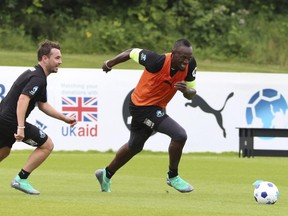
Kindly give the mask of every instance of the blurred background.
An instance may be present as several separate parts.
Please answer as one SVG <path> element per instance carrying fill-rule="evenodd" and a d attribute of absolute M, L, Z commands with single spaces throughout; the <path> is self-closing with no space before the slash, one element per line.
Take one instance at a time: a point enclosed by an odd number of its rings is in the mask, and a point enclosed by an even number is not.
<path fill-rule="evenodd" d="M 160 52 L 170 51 L 175 40 L 181 38 L 186 38 L 190 40 L 197 51 L 197 56 L 202 59 L 221 60 L 236 60 L 240 62 L 277 65 L 283 67 L 288 67 L 288 51 L 287 47 L 288 23 L 288 0 L 282 0 L 149 0 L 142 1 L 136 0 L 84 0 L 0 0 L 0 50 L 15 51 L 34 51 L 40 40 L 47 39 L 59 41 L 62 49 L 65 53 L 92 54 L 107 54 L 116 53 L 131 47 L 139 47 Z"/>

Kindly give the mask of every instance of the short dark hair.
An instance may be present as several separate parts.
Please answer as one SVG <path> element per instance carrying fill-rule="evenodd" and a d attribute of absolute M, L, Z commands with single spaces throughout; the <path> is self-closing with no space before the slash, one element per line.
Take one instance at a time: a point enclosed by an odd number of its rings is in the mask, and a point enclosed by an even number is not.
<path fill-rule="evenodd" d="M 55 48 L 60 50 L 60 46 L 58 42 L 56 42 L 50 41 L 46 39 L 47 40 L 42 41 L 39 45 L 38 52 L 37 51 L 38 61 L 41 61 L 42 57 L 45 55 L 49 57 L 50 57 L 51 53 L 50 53 L 52 48 Z"/>
<path fill-rule="evenodd" d="M 176 41 L 174 45 L 174 49 L 180 46 L 181 46 L 191 47 L 192 46 L 190 42 L 186 39 L 180 39 Z"/>

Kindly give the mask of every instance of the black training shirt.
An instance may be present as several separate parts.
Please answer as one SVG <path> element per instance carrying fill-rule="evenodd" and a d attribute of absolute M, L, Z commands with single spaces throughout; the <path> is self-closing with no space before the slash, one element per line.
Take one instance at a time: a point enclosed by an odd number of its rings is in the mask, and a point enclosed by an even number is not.
<path fill-rule="evenodd" d="M 30 97 L 30 101 L 26 113 L 26 119 L 35 107 L 38 101 L 43 102 L 47 102 L 47 96 L 46 92 L 47 82 L 47 78 L 44 71 L 40 65 L 36 65 L 33 69 L 28 70 L 23 73 L 16 79 L 8 93 L 5 97 L 0 104 L 0 118 L 12 122 L 17 122 L 17 117 L 16 113 L 17 107 L 17 103 L 20 95 L 22 94 L 26 95 Z"/>

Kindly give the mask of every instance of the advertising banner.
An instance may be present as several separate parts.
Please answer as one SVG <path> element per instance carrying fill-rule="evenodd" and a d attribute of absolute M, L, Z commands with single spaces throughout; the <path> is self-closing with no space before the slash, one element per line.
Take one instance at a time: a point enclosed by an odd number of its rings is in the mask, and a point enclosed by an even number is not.
<path fill-rule="evenodd" d="M 183 97 L 181 92 L 177 92 L 175 96 L 166 108 L 166 112 L 187 131 L 188 139 L 183 152 L 225 152 L 230 151 L 237 152 L 239 148 L 239 137 L 237 127 L 288 128 L 288 108 L 287 104 L 288 96 L 287 86 L 288 80 L 288 74 L 243 73 L 227 72 L 199 72 L 197 74 L 197 94 L 192 100 L 188 100 Z M 73 116 L 78 119 L 78 124 L 73 128 L 63 122 L 47 116 L 36 108 L 32 112 L 27 120 L 31 123 L 36 125 L 51 137 L 55 145 L 54 150 L 78 150 L 82 151 L 91 150 L 105 151 L 110 150 L 116 151 L 119 147 L 128 141 L 131 118 L 128 108 L 129 97 L 141 76 L 142 70 L 124 70 L 114 69 L 106 74 L 100 69 L 94 69 L 60 68 L 57 74 L 51 74 L 48 78 L 48 101 L 51 105 L 64 114 Z M 0 101 L 8 92 L 14 80 L 28 68 L 24 67 L 0 67 Z M 167 151 L 171 138 L 159 133 L 154 133 L 146 143 L 144 149 L 154 151 Z M 288 140 L 284 138 L 259 138 L 255 138 L 255 148 L 268 149 L 288 149 Z M 31 149 L 27 144 L 17 142 L 13 145 L 13 149 Z"/>

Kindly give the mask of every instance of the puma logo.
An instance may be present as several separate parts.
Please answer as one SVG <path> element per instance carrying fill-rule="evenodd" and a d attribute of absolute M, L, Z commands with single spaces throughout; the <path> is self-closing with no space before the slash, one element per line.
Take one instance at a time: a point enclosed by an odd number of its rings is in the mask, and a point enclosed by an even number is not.
<path fill-rule="evenodd" d="M 234 92 L 231 92 L 227 97 L 222 108 L 220 110 L 216 110 L 209 105 L 202 97 L 196 94 L 191 101 L 191 102 L 185 104 L 185 106 L 190 106 L 196 108 L 197 106 L 204 112 L 209 113 L 214 115 L 219 126 L 222 130 L 223 131 L 223 135 L 226 139 L 226 131 L 224 127 L 223 126 L 223 120 L 222 113 L 221 113 L 224 109 L 228 100 L 234 95 Z"/>

